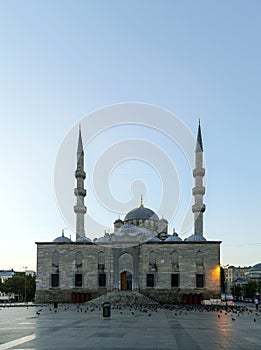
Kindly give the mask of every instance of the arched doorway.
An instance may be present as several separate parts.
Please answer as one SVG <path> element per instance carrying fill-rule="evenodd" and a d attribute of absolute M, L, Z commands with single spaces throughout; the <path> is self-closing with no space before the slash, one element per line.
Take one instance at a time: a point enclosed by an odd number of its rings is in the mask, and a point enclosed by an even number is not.
<path fill-rule="evenodd" d="M 124 291 L 128 291 L 132 290 L 132 274 L 128 271 L 123 271 L 121 274 L 121 290 Z"/>

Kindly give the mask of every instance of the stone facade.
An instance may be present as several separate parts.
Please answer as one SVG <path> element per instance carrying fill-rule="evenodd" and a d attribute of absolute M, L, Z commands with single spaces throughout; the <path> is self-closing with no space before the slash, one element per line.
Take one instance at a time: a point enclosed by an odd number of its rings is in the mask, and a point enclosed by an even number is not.
<path fill-rule="evenodd" d="M 37 281 L 36 302 L 72 302 L 72 293 L 88 293 L 92 298 L 110 291 L 127 288 L 123 286 L 122 275 L 125 271 L 130 273 L 130 284 L 127 289 L 137 290 L 161 302 L 182 302 L 183 294 L 202 294 L 203 299 L 218 298 L 220 294 L 219 255 L 220 242 L 210 242 L 153 242 L 125 248 L 114 248 L 110 246 L 87 243 L 38 243 L 37 254 Z M 52 287 L 52 274 L 59 274 L 59 283 L 58 287 Z M 172 274 L 178 275 L 177 286 L 171 287 L 171 278 Z M 105 286 L 99 286 L 99 274 L 104 274 L 106 279 Z M 203 275 L 203 286 L 197 287 L 197 274 Z M 82 275 L 82 286 L 76 286 L 76 274 Z M 82 261 L 77 267 L 76 255 L 79 251 L 82 256 Z M 153 286 L 148 286 L 147 275 L 153 275 Z M 99 264 L 99 256 L 100 252 L 104 253 L 104 264 Z M 155 264 L 150 264 L 150 255 L 153 251 L 155 255 Z M 58 264 L 53 263 L 53 257 L 57 252 L 59 256 Z"/>

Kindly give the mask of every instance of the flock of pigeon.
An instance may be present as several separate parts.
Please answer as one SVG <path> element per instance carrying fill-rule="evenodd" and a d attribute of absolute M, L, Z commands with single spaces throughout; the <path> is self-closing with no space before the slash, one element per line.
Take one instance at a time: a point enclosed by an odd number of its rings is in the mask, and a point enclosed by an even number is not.
<path fill-rule="evenodd" d="M 111 310 L 117 310 L 121 314 L 132 316 L 144 315 L 150 317 L 159 310 L 167 310 L 172 311 L 173 317 L 177 317 L 182 315 L 186 315 L 192 311 L 201 312 L 217 312 L 217 318 L 221 318 L 221 316 L 226 316 L 231 318 L 231 321 L 235 321 L 239 318 L 249 314 L 253 321 L 253 322 L 257 322 L 261 312 L 253 307 L 241 306 L 209 305 L 199 305 L 167 304 L 161 304 L 137 292 L 127 293 L 129 292 L 111 292 L 83 304 L 69 304 L 59 305 L 59 309 L 63 307 L 63 310 L 75 310 L 79 312 L 91 313 L 102 310 L 104 303 L 110 303 Z M 57 312 L 57 308 L 49 305 L 49 311 Z M 39 317 L 43 309 L 43 308 L 39 308 L 36 312 Z"/>

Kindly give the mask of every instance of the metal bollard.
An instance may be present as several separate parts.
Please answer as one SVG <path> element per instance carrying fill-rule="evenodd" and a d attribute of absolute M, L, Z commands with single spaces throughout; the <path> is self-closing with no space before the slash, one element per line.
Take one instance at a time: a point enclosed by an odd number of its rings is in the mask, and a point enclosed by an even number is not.
<path fill-rule="evenodd" d="M 105 302 L 102 304 L 103 314 L 103 318 L 106 319 L 110 318 L 111 314 L 111 304 L 109 302 Z"/>

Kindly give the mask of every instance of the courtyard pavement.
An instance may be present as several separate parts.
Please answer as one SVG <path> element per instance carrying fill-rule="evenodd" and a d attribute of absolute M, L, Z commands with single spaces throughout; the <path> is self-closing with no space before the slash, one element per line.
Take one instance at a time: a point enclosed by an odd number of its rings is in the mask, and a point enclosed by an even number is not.
<path fill-rule="evenodd" d="M 134 349 L 167 349 L 198 350 L 202 349 L 211 350 L 221 349 L 246 350 L 256 350 L 261 349 L 261 312 L 256 313 L 253 307 L 242 313 L 238 313 L 202 310 L 196 308 L 191 310 L 179 309 L 173 311 L 162 309 L 145 311 L 128 309 L 120 310 L 111 310 L 111 318 L 103 319 L 101 310 L 97 308 L 88 310 L 86 305 L 78 306 L 74 304 L 66 305 L 59 304 L 56 313 L 52 306 L 24 307 L 0 307 L 0 350 L 9 349 L 35 349 L 39 350 L 48 349 L 64 350 L 91 349 L 102 349 L 110 350 L 121 349 L 125 350 Z"/>

